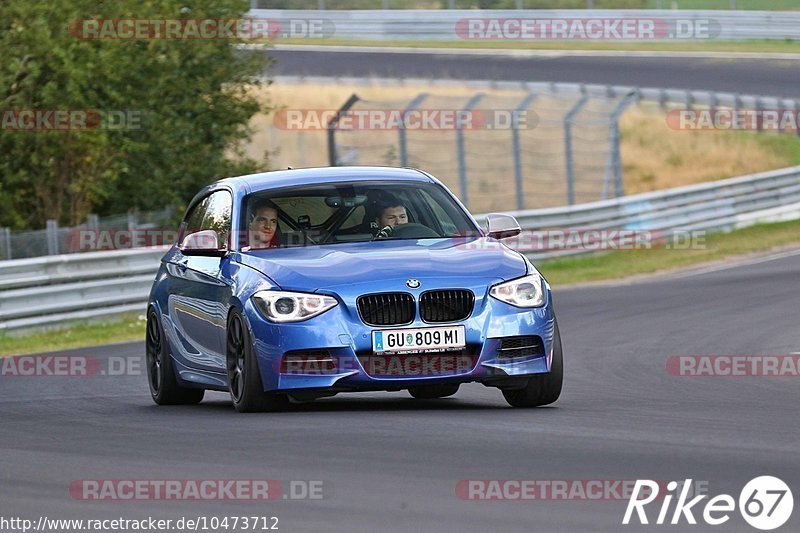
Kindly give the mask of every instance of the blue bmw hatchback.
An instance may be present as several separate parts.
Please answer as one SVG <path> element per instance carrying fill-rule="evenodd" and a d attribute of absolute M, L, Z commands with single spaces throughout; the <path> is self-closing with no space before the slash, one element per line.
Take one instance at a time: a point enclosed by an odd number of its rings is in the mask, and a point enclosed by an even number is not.
<path fill-rule="evenodd" d="M 279 410 L 290 403 L 354 391 L 407 391 L 415 398 L 441 398 L 455 394 L 462 383 L 477 382 L 500 389 L 510 405 L 522 408 L 549 404 L 559 399 L 563 372 L 561 343 L 549 285 L 526 257 L 499 242 L 521 231 L 513 216 L 489 214 L 483 230 L 445 186 L 421 170 L 377 167 L 337 167 L 280 171 L 223 179 L 204 188 L 191 202 L 181 226 L 178 241 L 163 258 L 149 298 L 146 341 L 147 372 L 152 399 L 159 405 L 200 403 L 206 390 L 227 391 L 239 412 Z"/>

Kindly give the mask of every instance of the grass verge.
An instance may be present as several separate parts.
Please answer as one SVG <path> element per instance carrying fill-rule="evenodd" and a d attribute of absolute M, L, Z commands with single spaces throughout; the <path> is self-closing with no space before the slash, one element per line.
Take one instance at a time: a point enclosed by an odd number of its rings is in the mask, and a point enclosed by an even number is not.
<path fill-rule="evenodd" d="M 800 42 L 791 40 L 718 41 L 628 42 L 602 41 L 583 42 L 577 41 L 456 40 L 452 41 L 425 41 L 363 40 L 327 38 L 323 39 L 280 39 L 271 44 L 337 46 L 361 46 L 375 48 L 389 47 L 506 50 L 586 51 L 622 51 L 665 52 L 712 52 L 735 53 L 800 53 Z"/>
<path fill-rule="evenodd" d="M 100 322 L 79 322 L 65 327 L 16 335 L 0 334 L 0 356 L 20 355 L 94 346 L 132 341 L 140 341 L 144 339 L 146 322 L 143 315 L 132 315 L 122 315 L 119 319 Z"/>
<path fill-rule="evenodd" d="M 709 234 L 705 236 L 704 243 L 699 249 L 679 250 L 664 247 L 636 250 L 619 250 L 595 255 L 547 260 L 539 262 L 537 266 L 553 287 L 587 282 L 618 279 L 699 265 L 705 263 L 728 259 L 753 253 L 768 251 L 794 244 L 800 245 L 800 220 L 776 223 L 762 224 L 726 233 Z"/>

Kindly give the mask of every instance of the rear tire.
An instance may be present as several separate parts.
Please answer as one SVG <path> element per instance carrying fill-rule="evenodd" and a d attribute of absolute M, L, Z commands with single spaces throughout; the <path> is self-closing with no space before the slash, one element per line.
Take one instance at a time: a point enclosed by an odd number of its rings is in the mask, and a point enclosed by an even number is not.
<path fill-rule="evenodd" d="M 227 332 L 227 345 L 226 356 L 229 390 L 234 407 L 239 413 L 278 411 L 286 408 L 289 404 L 288 396 L 284 394 L 265 392 L 263 386 L 252 341 L 244 318 L 238 310 L 232 310 L 229 316 Z"/>
<path fill-rule="evenodd" d="M 204 390 L 179 387 L 174 371 L 165 335 L 157 314 L 154 309 L 150 309 L 147 316 L 146 339 L 146 367 L 151 396 L 154 402 L 159 405 L 187 405 L 200 403 L 204 396 Z"/>
<path fill-rule="evenodd" d="M 502 391 L 505 399 L 512 407 L 533 407 L 542 406 L 554 403 L 559 397 L 561 393 L 563 380 L 563 360 L 561 340 L 557 322 L 555 326 L 552 364 L 550 373 L 537 375 L 530 378 L 525 388 L 521 389 Z"/>
<path fill-rule="evenodd" d="M 459 389 L 459 384 L 452 385 L 448 384 L 446 385 L 428 385 L 409 389 L 409 392 L 412 397 L 416 399 L 435 399 L 447 397 L 456 394 Z"/>

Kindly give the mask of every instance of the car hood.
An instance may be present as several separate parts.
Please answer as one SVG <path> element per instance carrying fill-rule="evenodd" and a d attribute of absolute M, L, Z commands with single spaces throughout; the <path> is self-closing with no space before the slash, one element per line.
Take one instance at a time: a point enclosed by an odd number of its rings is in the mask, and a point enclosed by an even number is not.
<path fill-rule="evenodd" d="M 500 280 L 512 279 L 524 275 L 527 270 L 526 262 L 518 253 L 493 240 L 482 238 L 396 240 L 260 250 L 240 254 L 240 262 L 263 273 L 285 290 L 313 291 L 385 280 L 432 278 L 482 278 Z"/>

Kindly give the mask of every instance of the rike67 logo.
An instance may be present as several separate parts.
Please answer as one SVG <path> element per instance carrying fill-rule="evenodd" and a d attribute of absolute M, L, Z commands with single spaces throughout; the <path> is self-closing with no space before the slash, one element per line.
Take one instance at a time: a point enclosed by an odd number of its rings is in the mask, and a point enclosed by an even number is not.
<path fill-rule="evenodd" d="M 653 480 L 637 480 L 630 498 L 622 523 L 626 525 L 636 522 L 634 515 L 640 524 L 648 525 L 653 516 L 648 517 L 645 507 L 657 500 L 661 500 L 661 506 L 654 524 L 661 525 L 668 524 L 675 525 L 684 523 L 694 525 L 698 523 L 694 513 L 701 515 L 702 520 L 709 525 L 722 525 L 729 521 L 737 506 L 733 496 L 722 494 L 709 499 L 704 505 L 699 505 L 708 495 L 698 495 L 689 500 L 692 481 L 690 479 L 679 485 L 675 480 L 668 483 L 664 494 L 660 493 L 661 485 Z M 760 476 L 749 481 L 742 490 L 738 499 L 738 509 L 745 521 L 754 528 L 765 531 L 777 529 L 788 521 L 793 511 L 793 495 L 787 484 L 778 478 L 770 476 Z M 677 495 L 677 500 L 670 516 L 671 504 Z"/>

